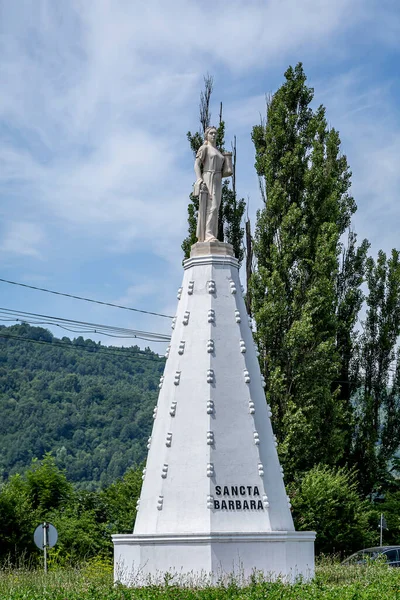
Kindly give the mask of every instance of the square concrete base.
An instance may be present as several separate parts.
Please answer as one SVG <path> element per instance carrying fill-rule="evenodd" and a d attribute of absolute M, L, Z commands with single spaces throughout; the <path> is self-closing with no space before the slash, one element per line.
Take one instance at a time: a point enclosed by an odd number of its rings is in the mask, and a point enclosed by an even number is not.
<path fill-rule="evenodd" d="M 216 256 L 222 255 L 223 256 L 229 256 L 234 257 L 234 252 L 232 244 L 222 242 L 215 240 L 217 241 L 197 242 L 191 246 L 191 250 L 190 257 L 207 256 L 211 255 Z"/>
<path fill-rule="evenodd" d="M 167 577 L 174 582 L 199 586 L 213 584 L 232 579 L 243 585 L 255 574 L 270 580 L 280 578 L 287 582 L 294 582 L 300 577 L 306 581 L 314 576 L 314 532 L 294 532 L 278 531 L 269 533 L 251 534 L 200 534 L 151 536 L 141 535 L 114 535 L 114 580 L 130 586 L 142 586 L 152 583 L 163 583 Z"/>

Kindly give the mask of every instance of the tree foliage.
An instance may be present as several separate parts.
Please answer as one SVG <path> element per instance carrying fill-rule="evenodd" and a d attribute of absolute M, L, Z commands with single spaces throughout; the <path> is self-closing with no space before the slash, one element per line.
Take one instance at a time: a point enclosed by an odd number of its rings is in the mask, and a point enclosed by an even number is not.
<path fill-rule="evenodd" d="M 129 469 L 123 477 L 101 491 L 90 491 L 78 489 L 68 481 L 65 472 L 58 468 L 54 459 L 50 454 L 40 461 L 34 460 L 24 474 L 16 474 L 0 485 L 0 561 L 7 559 L 14 563 L 22 555 L 35 561 L 39 561 L 40 555 L 33 542 L 33 533 L 37 526 L 45 521 L 51 522 L 58 530 L 58 543 L 50 552 L 50 560 L 56 560 L 60 564 L 75 563 L 99 554 L 111 555 L 112 551 L 111 533 L 132 533 L 136 514 L 136 504 L 141 488 L 141 468 Z"/>
<path fill-rule="evenodd" d="M 376 261 L 368 255 L 369 244 L 366 239 L 359 245 L 350 223 L 357 206 L 350 192 L 351 175 L 346 158 L 341 152 L 339 133 L 327 125 L 324 106 L 312 109 L 313 90 L 307 86 L 302 64 L 286 70 L 284 83 L 268 101 L 266 121 L 253 128 L 252 136 L 256 153 L 256 167 L 263 193 L 264 205 L 257 218 L 254 247 L 257 264 L 251 280 L 251 309 L 257 325 L 256 337 L 260 352 L 260 363 L 267 383 L 266 394 L 273 412 L 274 427 L 280 443 L 279 450 L 289 479 L 317 464 L 334 465 L 349 464 L 356 468 L 362 493 L 370 494 L 387 486 L 391 476 L 387 468 L 400 446 L 400 367 L 396 348 L 400 332 L 400 276 L 399 251 L 393 250 L 389 260 L 381 250 Z M 365 300 L 367 310 L 366 319 L 358 329 Z"/>
<path fill-rule="evenodd" d="M 350 192 L 350 173 L 345 156 L 340 154 L 340 140 L 337 131 L 328 127 L 323 106 L 312 110 L 313 90 L 307 86 L 304 72 L 300 63 L 295 69 L 289 68 L 285 74 L 286 81 L 268 102 L 266 122 L 253 128 L 252 136 L 256 152 L 256 169 L 265 190 L 265 205 L 258 215 L 255 235 L 254 250 L 257 261 L 257 270 L 252 278 L 253 313 L 257 326 L 257 339 L 261 355 L 261 362 L 267 384 L 267 398 L 272 408 L 275 428 L 280 442 L 280 453 L 290 476 L 299 470 L 305 470 L 317 463 L 335 464 L 344 457 L 349 406 L 342 396 L 338 380 L 341 369 L 341 354 L 337 344 L 338 324 L 338 305 L 337 284 L 340 273 L 339 256 L 341 251 L 340 238 L 347 229 L 356 206 Z M 358 255 L 359 250 L 350 249 Z"/>
<path fill-rule="evenodd" d="M 356 358 L 358 351 L 358 333 L 357 329 L 359 315 L 364 303 L 364 294 L 362 290 L 362 285 L 365 280 L 365 266 L 369 243 L 365 239 L 358 247 L 355 233 L 350 230 L 348 234 L 347 243 L 343 248 L 339 271 L 336 284 L 337 303 L 336 308 L 337 323 L 336 338 L 336 345 L 340 360 L 340 367 L 338 378 L 332 385 L 340 388 L 340 395 L 348 414 L 349 426 L 346 430 L 344 449 L 344 455 L 346 462 L 350 455 L 354 437 L 353 408 L 353 398 L 359 386 L 358 362 Z"/>
<path fill-rule="evenodd" d="M 360 481 L 364 492 L 379 491 L 385 484 L 389 462 L 400 446 L 400 354 L 397 343 L 400 332 L 400 260 L 398 251 L 394 249 L 389 259 L 381 250 L 376 261 L 371 257 L 367 259 L 366 274 L 368 289 L 366 300 L 367 310 L 356 358 L 356 365 L 359 385 L 354 394 L 355 420 L 353 460 L 360 472 Z"/>
<path fill-rule="evenodd" d="M 12 477 L 7 483 L 0 484 L 0 559 L 7 556 L 14 557 L 26 551 L 33 551 L 33 542 L 32 537 L 34 529 L 32 529 L 33 521 L 33 513 L 30 500 L 26 492 L 25 482 L 21 476 L 18 474 Z"/>
<path fill-rule="evenodd" d="M 58 466 L 65 469 L 69 480 L 90 489 L 110 484 L 125 473 L 128 467 L 141 463 L 146 455 L 146 440 L 150 434 L 152 423 L 151 414 L 157 399 L 159 377 L 164 369 L 164 361 L 150 351 L 138 356 L 139 348 L 108 348 L 83 338 L 59 340 L 44 328 L 22 325 L 0 328 L 3 336 L 0 340 L 0 471 L 5 478 L 12 474 L 23 471 L 31 462 L 32 458 L 42 459 L 48 451 L 52 453 Z M 30 343 L 24 339 L 46 342 L 42 344 Z M 12 339 L 15 335 L 22 339 Z"/>
<path fill-rule="evenodd" d="M 313 468 L 291 486 L 290 493 L 296 529 L 301 530 L 316 531 L 316 552 L 328 554 L 333 553 L 339 553 L 343 556 L 364 547 L 377 544 L 378 536 L 373 527 L 377 519 L 377 511 L 373 509 L 370 503 L 360 498 L 356 473 L 342 468 L 332 468 L 320 465 Z"/>
<path fill-rule="evenodd" d="M 31 505 L 34 510 L 45 513 L 52 508 L 57 508 L 64 503 L 70 498 L 72 491 L 72 486 L 67 480 L 65 474 L 57 468 L 55 460 L 50 454 L 46 454 L 43 460 L 33 459 L 30 469 L 26 473 L 25 478 L 26 494 L 30 499 Z"/>

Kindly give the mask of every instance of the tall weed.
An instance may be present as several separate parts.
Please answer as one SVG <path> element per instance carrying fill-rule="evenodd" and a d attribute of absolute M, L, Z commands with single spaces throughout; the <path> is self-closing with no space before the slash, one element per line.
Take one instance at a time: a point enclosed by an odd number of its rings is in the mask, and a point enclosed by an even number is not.
<path fill-rule="evenodd" d="M 400 599 L 400 570 L 376 562 L 363 566 L 342 567 L 339 562 L 329 558 L 320 559 L 316 569 L 316 575 L 313 581 L 305 584 L 299 582 L 294 585 L 264 581 L 258 577 L 253 578 L 248 586 L 242 587 L 233 580 L 224 584 L 199 588 L 175 584 L 173 579 L 167 577 L 163 585 L 134 588 L 126 588 L 121 585 L 114 585 L 112 577 L 112 562 L 107 558 L 97 557 L 78 567 L 51 567 L 46 576 L 41 569 L 30 569 L 25 566 L 12 569 L 5 567 L 0 571 L 0 600 L 11 600 L 252 600 L 383 600 Z"/>

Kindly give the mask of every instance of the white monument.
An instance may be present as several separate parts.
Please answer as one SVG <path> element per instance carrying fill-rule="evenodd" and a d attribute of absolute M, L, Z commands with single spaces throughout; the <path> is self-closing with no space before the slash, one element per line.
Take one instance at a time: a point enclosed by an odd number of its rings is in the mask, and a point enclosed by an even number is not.
<path fill-rule="evenodd" d="M 208 583 L 232 576 L 243 583 L 254 573 L 260 572 L 272 579 L 280 576 L 293 582 L 299 575 L 308 580 L 314 573 L 314 532 L 295 532 L 270 420 L 271 412 L 266 403 L 262 377 L 239 279 L 239 264 L 230 245 L 215 240 L 220 196 L 221 176 L 224 166 L 218 156 L 214 175 L 202 149 L 196 160 L 197 188 L 205 192 L 203 212 L 199 211 L 200 228 L 206 241 L 193 245 L 190 259 L 185 261 L 183 283 L 178 292 L 178 305 L 157 404 L 154 410 L 154 427 L 148 445 L 149 449 L 133 535 L 113 535 L 115 579 L 131 585 L 163 581 L 166 573 L 179 577 L 182 582 Z"/>

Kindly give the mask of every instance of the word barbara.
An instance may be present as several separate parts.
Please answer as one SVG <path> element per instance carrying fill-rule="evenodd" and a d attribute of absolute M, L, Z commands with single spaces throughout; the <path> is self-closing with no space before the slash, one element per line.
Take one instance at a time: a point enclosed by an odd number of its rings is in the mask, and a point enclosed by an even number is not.
<path fill-rule="evenodd" d="M 214 500 L 214 510 L 264 510 L 263 502 L 259 499 L 251 499 L 251 497 L 260 497 L 260 493 L 257 486 L 233 485 L 231 486 L 215 486 L 215 492 L 216 496 L 223 496 L 223 499 Z M 225 497 L 235 497 L 246 496 L 246 499 L 226 500 Z"/>
<path fill-rule="evenodd" d="M 219 510 L 247 510 L 264 510 L 263 502 L 261 500 L 255 501 L 257 500 L 214 500 L 214 509 Z"/>

